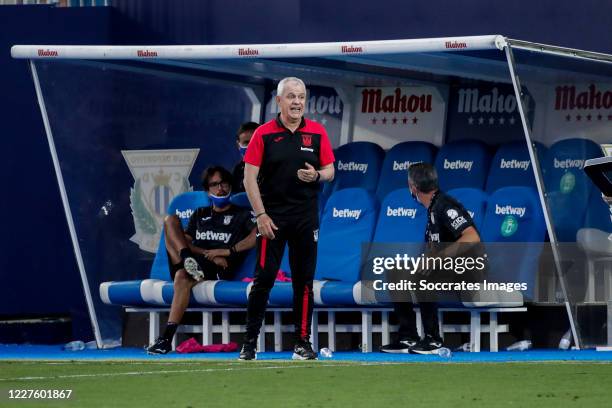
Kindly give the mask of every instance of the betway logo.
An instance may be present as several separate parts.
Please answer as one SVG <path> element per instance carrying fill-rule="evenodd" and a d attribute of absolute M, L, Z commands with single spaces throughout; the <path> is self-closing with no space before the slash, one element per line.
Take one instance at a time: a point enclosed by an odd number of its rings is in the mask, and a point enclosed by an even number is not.
<path fill-rule="evenodd" d="M 387 216 L 392 217 L 408 217 L 414 219 L 416 215 L 417 211 L 417 209 L 411 208 L 405 208 L 401 207 L 395 208 L 387 207 L 387 213 L 386 211 Z"/>
<path fill-rule="evenodd" d="M 580 159 L 572 160 L 573 159 L 558 160 L 554 157 L 554 168 L 568 169 L 569 168 L 576 168 L 580 169 L 583 167 L 584 161 L 585 160 L 578 160 Z"/>
<path fill-rule="evenodd" d="M 362 210 L 341 209 L 339 210 L 334 207 L 332 216 L 335 218 L 353 218 L 356 220 L 358 220 L 362 211 Z"/>
<path fill-rule="evenodd" d="M 460 161 L 462 160 L 449 161 L 448 159 L 444 159 L 444 169 L 457 170 L 464 170 L 471 171 L 472 165 L 473 165 L 473 161 Z"/>
<path fill-rule="evenodd" d="M 526 209 L 525 207 L 513 207 L 509 205 L 504 206 L 500 206 L 496 204 L 495 207 L 495 214 L 500 215 L 516 215 L 520 217 L 522 217 L 525 215 Z"/>
<path fill-rule="evenodd" d="M 396 88 L 392 94 L 383 97 L 382 89 L 364 89 L 362 92 L 362 104 L 361 113 L 386 112 L 394 112 L 392 113 L 409 112 L 413 113 L 417 111 L 424 112 L 432 112 L 432 94 L 410 95 L 403 95 L 401 88 Z"/>
<path fill-rule="evenodd" d="M 555 110 L 593 109 L 608 109 L 612 108 L 612 91 L 608 90 L 600 90 L 593 84 L 589 85 L 587 90 L 577 93 L 576 86 L 560 86 L 556 87 Z"/>
<path fill-rule="evenodd" d="M 58 55 L 58 51 L 54 50 L 44 49 L 38 49 L 37 52 L 38 56 L 47 57 L 57 57 Z"/>
<path fill-rule="evenodd" d="M 502 158 L 501 161 L 500 168 L 503 169 L 521 169 L 526 171 L 529 167 L 530 161 L 519 161 L 515 159 L 510 160 L 506 160 Z"/>
<path fill-rule="evenodd" d="M 498 89 L 495 87 L 488 93 L 481 94 L 478 88 L 459 89 L 458 94 L 459 98 L 457 112 L 460 113 L 510 113 L 515 112 L 517 105 L 515 96 L 511 94 L 500 94 Z M 526 95 L 524 98 L 526 107 L 528 103 L 528 98 Z"/>
<path fill-rule="evenodd" d="M 452 42 L 451 41 L 447 41 L 446 43 L 445 41 L 445 48 L 450 49 L 460 49 L 467 48 L 467 44 L 464 42 L 460 42 L 456 41 Z"/>
<path fill-rule="evenodd" d="M 367 163 L 363 163 L 347 162 L 338 161 L 338 170 L 347 171 L 358 171 L 364 173 L 367 171 L 368 165 Z"/>
<path fill-rule="evenodd" d="M 259 55 L 259 51 L 257 49 L 245 48 L 239 48 L 238 51 L 238 55 L 241 56 L 254 56 Z"/>
<path fill-rule="evenodd" d="M 225 243 L 228 243 L 231 238 L 232 234 L 230 233 L 221 233 L 208 230 L 203 232 L 197 231 L 196 232 L 196 240 L 200 240 L 221 241 Z"/>
<path fill-rule="evenodd" d="M 194 212 L 192 209 L 188 209 L 183 211 L 176 209 L 175 212 L 177 216 L 181 219 L 189 219 L 193 213 Z"/>
<path fill-rule="evenodd" d="M 155 51 L 143 50 L 137 50 L 137 56 L 140 57 L 157 57 L 158 55 L 159 54 Z"/>
<path fill-rule="evenodd" d="M 393 165 L 393 171 L 404 171 L 408 169 L 412 164 L 419 163 L 417 162 L 409 162 L 411 161 L 398 162 L 394 160 Z"/>

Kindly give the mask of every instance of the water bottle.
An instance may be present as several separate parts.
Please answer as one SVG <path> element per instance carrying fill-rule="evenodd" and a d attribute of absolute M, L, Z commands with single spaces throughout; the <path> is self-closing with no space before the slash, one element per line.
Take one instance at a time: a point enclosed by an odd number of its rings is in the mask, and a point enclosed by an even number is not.
<path fill-rule="evenodd" d="M 103 348 L 106 349 L 121 347 L 122 345 L 122 340 L 121 338 L 117 339 L 112 339 L 106 338 L 108 339 L 103 339 Z"/>
<path fill-rule="evenodd" d="M 463 343 L 462 345 L 455 349 L 455 351 L 469 352 L 472 350 L 472 346 L 471 343 L 467 342 L 468 343 Z"/>
<path fill-rule="evenodd" d="M 572 336 L 571 329 L 570 329 L 563 335 L 559 343 L 558 348 L 563 350 L 567 350 L 570 348 Z"/>
<path fill-rule="evenodd" d="M 69 351 L 81 351 L 85 349 L 85 344 L 82 340 L 78 340 L 76 341 L 72 341 L 68 343 L 64 346 L 64 350 Z"/>
<path fill-rule="evenodd" d="M 449 359 L 452 357 L 452 353 L 450 349 L 445 347 L 443 347 L 438 350 L 438 355 L 442 358 Z"/>
<path fill-rule="evenodd" d="M 319 350 L 319 355 L 321 359 L 330 359 L 334 356 L 333 355 L 332 351 L 328 348 L 323 348 Z"/>
<path fill-rule="evenodd" d="M 85 344 L 85 348 L 89 350 L 98 349 L 97 344 L 95 340 L 94 341 L 90 341 L 86 343 Z"/>
<path fill-rule="evenodd" d="M 507 351 L 524 351 L 530 349 L 532 346 L 532 342 L 529 340 L 523 340 L 513 344 L 506 348 Z"/>

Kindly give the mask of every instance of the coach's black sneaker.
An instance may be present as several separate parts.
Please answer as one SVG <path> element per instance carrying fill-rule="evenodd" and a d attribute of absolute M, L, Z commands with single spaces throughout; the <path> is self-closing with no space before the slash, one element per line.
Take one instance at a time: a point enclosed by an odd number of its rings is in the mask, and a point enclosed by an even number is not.
<path fill-rule="evenodd" d="M 244 342 L 241 349 L 239 356 L 239 360 L 256 360 L 256 346 L 255 342 Z"/>
<path fill-rule="evenodd" d="M 165 354 L 169 353 L 172 349 L 172 346 L 171 341 L 163 337 L 158 337 L 154 344 L 148 347 L 147 349 L 147 353 L 150 354 Z"/>
<path fill-rule="evenodd" d="M 313 350 L 310 342 L 306 341 L 300 341 L 294 345 L 294 352 L 292 356 L 292 360 L 317 360 L 317 353 Z"/>
<path fill-rule="evenodd" d="M 380 349 L 381 352 L 390 353 L 409 353 L 411 348 L 417 344 L 419 340 L 415 338 L 406 338 L 408 339 L 403 339 L 396 342 L 385 345 L 383 345 Z"/>
<path fill-rule="evenodd" d="M 441 340 L 433 337 L 427 334 L 423 339 L 417 342 L 417 344 L 410 348 L 410 353 L 415 354 L 438 354 L 439 350 L 442 348 L 443 344 Z"/>
<path fill-rule="evenodd" d="M 204 274 L 200 267 L 198 263 L 195 258 L 190 257 L 186 257 L 183 262 L 184 269 L 192 278 L 199 282 L 204 279 Z"/>

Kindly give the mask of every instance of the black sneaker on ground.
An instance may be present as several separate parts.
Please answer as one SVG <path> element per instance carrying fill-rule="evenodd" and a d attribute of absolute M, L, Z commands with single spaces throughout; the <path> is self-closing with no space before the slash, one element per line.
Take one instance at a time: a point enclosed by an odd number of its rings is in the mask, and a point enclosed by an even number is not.
<path fill-rule="evenodd" d="M 256 347 L 255 343 L 248 342 L 244 342 L 242 346 L 239 356 L 239 360 L 256 360 Z"/>
<path fill-rule="evenodd" d="M 410 348 L 414 346 L 418 343 L 419 339 L 410 338 L 406 338 L 408 339 L 403 339 L 396 342 L 385 345 L 383 345 L 380 349 L 381 352 L 390 353 L 410 353 Z"/>
<path fill-rule="evenodd" d="M 410 348 L 410 353 L 415 354 L 438 354 L 439 350 L 441 349 L 443 345 L 442 341 L 431 336 L 427 334 L 427 336 L 418 342 L 417 344 Z"/>
<path fill-rule="evenodd" d="M 199 282 L 204 279 L 204 274 L 200 267 L 198 263 L 195 258 L 190 257 L 186 257 L 183 262 L 184 269 L 192 278 Z"/>
<path fill-rule="evenodd" d="M 294 352 L 292 356 L 292 360 L 317 360 L 317 353 L 313 350 L 310 342 L 305 341 L 297 342 L 294 348 Z"/>
<path fill-rule="evenodd" d="M 171 341 L 167 339 L 162 337 L 158 337 L 154 343 L 146 349 L 148 354 L 167 354 L 172 350 L 172 346 Z"/>

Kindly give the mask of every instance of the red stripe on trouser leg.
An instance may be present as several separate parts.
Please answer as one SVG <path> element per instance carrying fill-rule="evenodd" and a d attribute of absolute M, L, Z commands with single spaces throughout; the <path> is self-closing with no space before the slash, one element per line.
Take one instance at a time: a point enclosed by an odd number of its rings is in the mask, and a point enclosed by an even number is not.
<path fill-rule="evenodd" d="M 308 336 L 308 330 L 307 332 L 308 324 L 308 308 L 309 290 L 308 286 L 305 286 L 304 291 L 303 297 L 302 312 L 301 336 L 303 340 L 304 339 Z"/>
<path fill-rule="evenodd" d="M 266 253 L 267 245 L 267 238 L 263 236 L 261 244 L 260 261 L 260 265 L 262 269 L 264 268 L 265 264 Z"/>

